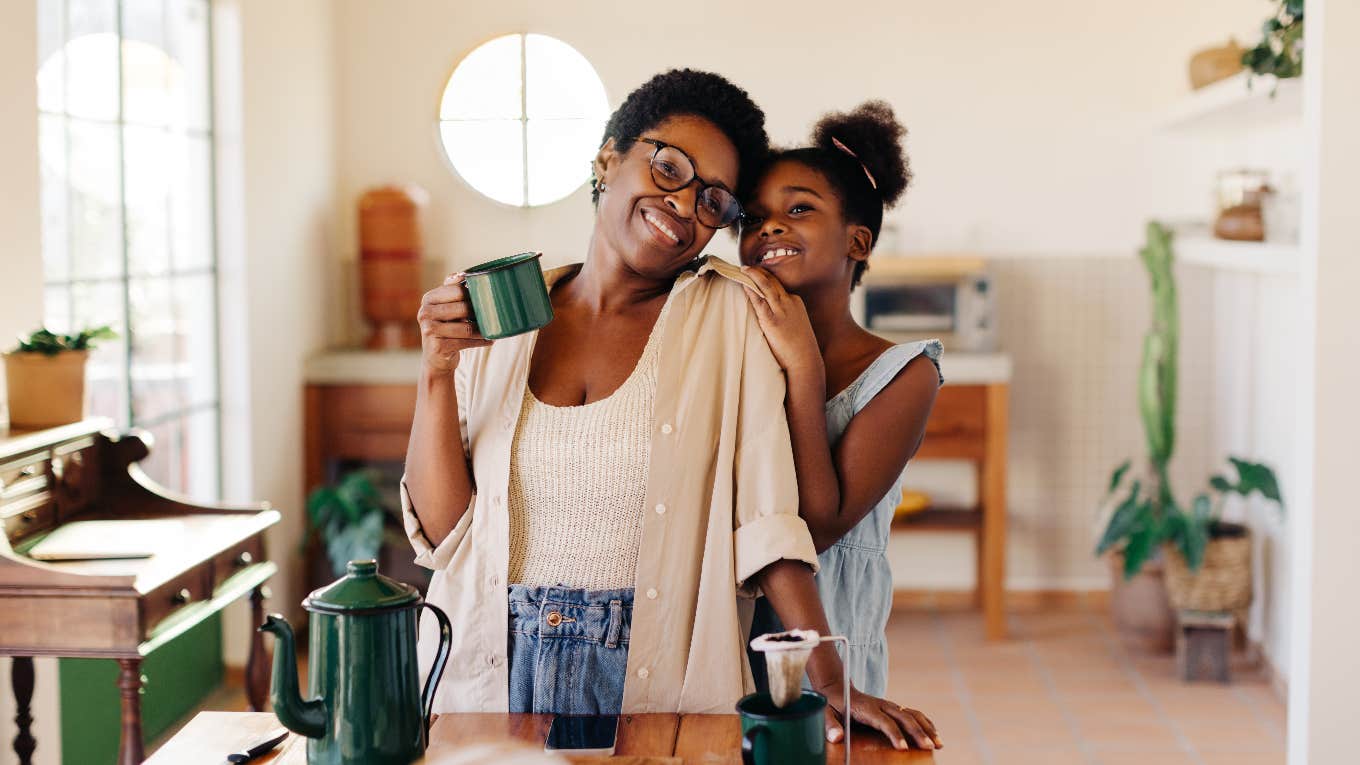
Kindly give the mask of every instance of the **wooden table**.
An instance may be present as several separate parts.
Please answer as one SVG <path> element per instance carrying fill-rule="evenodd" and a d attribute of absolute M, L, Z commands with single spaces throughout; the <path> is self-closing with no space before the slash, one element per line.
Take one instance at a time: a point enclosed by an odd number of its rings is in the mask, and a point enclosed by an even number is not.
<path fill-rule="evenodd" d="M 615 758 L 590 757 L 572 758 L 572 762 L 648 765 L 740 765 L 740 724 L 737 715 L 696 715 L 646 714 L 625 716 L 621 719 Z M 224 756 L 279 725 L 271 713 L 202 712 L 148 760 L 146 765 L 214 764 L 226 761 Z M 427 764 L 436 765 L 440 755 L 453 753 L 461 746 L 475 741 L 514 739 L 541 748 L 553 716 L 521 714 L 452 714 L 440 716 L 432 727 Z M 877 763 L 932 763 L 932 752 L 919 750 L 896 752 L 880 734 L 856 727 L 852 742 L 852 762 L 856 765 L 873 765 Z M 272 754 L 254 761 L 256 765 L 306 765 L 305 740 L 294 733 Z M 843 762 L 843 749 L 838 745 L 828 745 L 827 765 Z"/>

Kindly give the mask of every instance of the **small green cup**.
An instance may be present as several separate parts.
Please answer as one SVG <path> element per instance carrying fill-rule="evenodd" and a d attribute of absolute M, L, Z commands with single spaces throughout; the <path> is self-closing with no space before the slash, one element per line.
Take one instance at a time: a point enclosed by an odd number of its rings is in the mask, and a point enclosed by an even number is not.
<path fill-rule="evenodd" d="M 827 698 L 813 691 L 804 691 L 798 699 L 785 708 L 776 707 L 769 693 L 753 693 L 739 700 L 736 709 L 741 718 L 743 765 L 826 765 L 826 749 L 824 720 Z"/>
<path fill-rule="evenodd" d="M 551 321 L 553 313 L 541 265 L 542 252 L 525 252 L 483 263 L 465 271 L 464 285 L 469 297 L 474 321 L 483 337 L 492 340 L 506 338 L 539 329 Z"/>

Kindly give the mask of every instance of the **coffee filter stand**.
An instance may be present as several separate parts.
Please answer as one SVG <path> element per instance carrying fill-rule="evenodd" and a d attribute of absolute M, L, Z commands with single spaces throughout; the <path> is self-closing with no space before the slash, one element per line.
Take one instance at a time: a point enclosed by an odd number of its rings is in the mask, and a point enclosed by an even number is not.
<path fill-rule="evenodd" d="M 789 630 L 782 632 L 765 634 L 750 640 L 750 648 L 764 654 L 768 678 L 774 675 L 775 654 L 783 654 L 800 668 L 797 676 L 800 682 L 812 650 L 823 642 L 841 642 L 846 647 L 842 658 L 844 699 L 843 703 L 844 759 L 845 765 L 850 765 L 850 740 L 852 724 L 850 717 L 850 682 L 849 661 L 850 643 L 845 636 L 821 636 L 816 630 Z"/>

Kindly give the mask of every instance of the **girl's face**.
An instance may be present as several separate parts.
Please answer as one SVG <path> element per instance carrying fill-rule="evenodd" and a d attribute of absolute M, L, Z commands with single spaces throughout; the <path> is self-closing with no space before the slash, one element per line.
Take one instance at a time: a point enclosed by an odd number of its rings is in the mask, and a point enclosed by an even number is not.
<path fill-rule="evenodd" d="M 600 195 L 596 228 L 623 257 L 625 267 L 638 275 L 659 279 L 670 278 L 701 253 L 716 230 L 700 223 L 694 214 L 700 183 L 734 190 L 738 179 L 739 160 L 736 147 L 716 125 L 703 118 L 677 115 L 636 137 L 663 142 L 682 151 L 693 163 L 697 181 L 677 191 L 664 191 L 654 182 L 650 162 L 658 147 L 638 140 L 624 153 L 616 152 L 612 138 L 597 156 L 596 176 L 603 179 L 608 189 Z"/>
<path fill-rule="evenodd" d="M 788 290 L 796 293 L 806 288 L 844 282 L 848 291 L 856 260 L 868 257 L 857 230 L 868 232 L 864 227 L 848 225 L 844 219 L 840 202 L 834 190 L 821 173 L 796 160 L 783 160 L 772 165 L 760 180 L 752 198 L 746 205 L 740 236 L 740 257 L 743 265 L 764 267 Z"/>

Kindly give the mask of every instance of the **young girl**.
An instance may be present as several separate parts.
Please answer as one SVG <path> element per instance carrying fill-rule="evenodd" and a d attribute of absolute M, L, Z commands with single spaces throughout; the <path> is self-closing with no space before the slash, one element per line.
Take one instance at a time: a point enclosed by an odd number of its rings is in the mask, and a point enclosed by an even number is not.
<path fill-rule="evenodd" d="M 886 689 L 887 657 L 884 632 L 891 607 L 892 581 L 885 550 L 894 511 L 900 500 L 903 468 L 919 446 L 941 379 L 939 372 L 940 342 L 931 340 L 896 345 L 865 330 L 850 315 L 850 294 L 862 278 L 880 231 L 884 209 L 895 204 L 911 178 L 901 142 L 906 131 L 886 103 L 874 101 L 847 113 L 826 115 L 815 127 L 811 146 L 773 153 L 746 207 L 740 235 L 740 260 L 758 289 L 746 289 L 762 329 L 787 379 L 786 410 L 792 437 L 802 515 L 809 527 L 821 562 L 816 580 L 832 631 L 849 637 L 852 682 L 867 693 L 882 695 Z M 763 601 L 758 605 L 751 635 L 780 630 L 778 618 Z"/>

